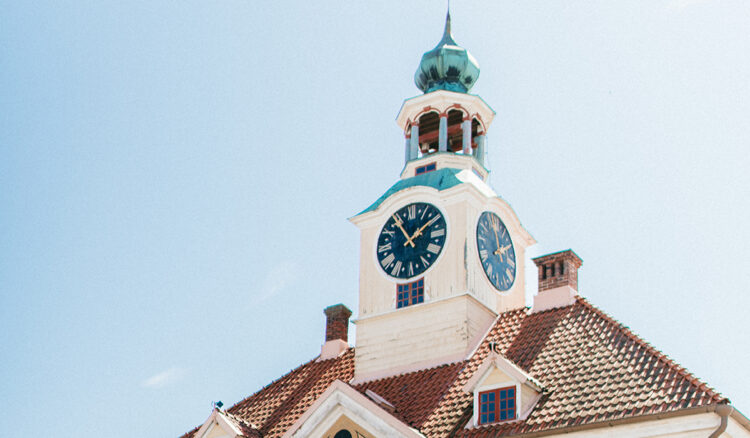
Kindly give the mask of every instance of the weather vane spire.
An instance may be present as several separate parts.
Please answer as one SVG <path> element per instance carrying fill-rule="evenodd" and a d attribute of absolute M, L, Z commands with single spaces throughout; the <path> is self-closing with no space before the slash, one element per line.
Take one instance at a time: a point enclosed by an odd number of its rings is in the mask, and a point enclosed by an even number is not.
<path fill-rule="evenodd" d="M 445 28 L 444 35 L 450 35 L 451 33 L 451 28 L 450 7 L 450 0 L 447 0 L 447 6 L 446 23 Z"/>

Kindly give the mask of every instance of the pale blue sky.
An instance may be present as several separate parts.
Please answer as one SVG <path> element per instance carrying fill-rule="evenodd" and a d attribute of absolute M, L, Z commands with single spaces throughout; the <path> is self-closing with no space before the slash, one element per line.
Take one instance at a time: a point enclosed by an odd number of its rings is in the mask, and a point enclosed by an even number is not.
<path fill-rule="evenodd" d="M 358 233 L 346 219 L 369 205 L 396 180 L 403 164 L 403 137 L 394 121 L 403 99 L 419 94 L 412 79 L 422 53 L 437 44 L 443 27 L 444 1 L 404 2 L 256 2 L 244 1 L 22 2 L 0 1 L 0 406 L 0 429 L 22 435 L 141 437 L 177 436 L 206 420 L 214 399 L 231 405 L 319 352 L 324 333 L 323 307 L 340 302 L 357 309 Z M 532 256 L 572 247 L 585 261 L 580 273 L 580 293 L 733 400 L 741 412 L 750 413 L 748 292 L 750 97 L 750 3 L 745 0 L 517 1 L 453 1 L 454 38 L 478 59 L 482 71 L 475 89 L 497 112 L 488 141 L 492 185 L 512 206 L 539 244 Z"/>

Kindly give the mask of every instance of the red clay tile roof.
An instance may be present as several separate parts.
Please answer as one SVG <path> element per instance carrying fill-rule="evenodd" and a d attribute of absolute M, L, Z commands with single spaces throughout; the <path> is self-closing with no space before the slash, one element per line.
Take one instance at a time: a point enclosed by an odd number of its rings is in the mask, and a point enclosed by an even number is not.
<path fill-rule="evenodd" d="M 503 313 L 472 357 L 465 361 L 354 385 L 363 395 L 368 388 L 395 406 L 395 416 L 428 437 L 471 437 L 515 435 L 590 424 L 646 415 L 667 413 L 700 406 L 728 403 L 726 399 L 613 319 L 580 297 L 574 305 L 532 314 L 526 308 Z M 255 426 L 262 437 L 280 437 L 336 379 L 349 382 L 353 376 L 355 350 L 351 349 L 338 358 L 319 362 L 308 362 L 227 410 L 234 418 Z M 497 343 L 502 354 L 541 383 L 546 391 L 526 420 L 465 429 L 472 415 L 472 394 L 464 392 L 463 387 L 488 355 L 490 342 Z M 183 436 L 191 437 L 195 430 Z"/>

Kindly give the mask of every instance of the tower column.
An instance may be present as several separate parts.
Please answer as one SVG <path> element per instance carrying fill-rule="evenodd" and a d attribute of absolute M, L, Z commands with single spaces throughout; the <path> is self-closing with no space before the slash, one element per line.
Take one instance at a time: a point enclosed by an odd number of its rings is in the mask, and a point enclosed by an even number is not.
<path fill-rule="evenodd" d="M 447 152 L 447 143 L 448 135 L 447 131 L 448 127 L 448 120 L 447 113 L 440 114 L 439 129 L 439 152 Z"/>
<path fill-rule="evenodd" d="M 463 148 L 463 154 L 467 155 L 471 153 L 471 119 L 465 119 L 462 124 L 463 142 L 462 146 Z"/>
<path fill-rule="evenodd" d="M 405 163 L 408 163 L 411 159 L 411 140 L 409 135 L 408 134 L 405 138 Z"/>
<path fill-rule="evenodd" d="M 476 158 L 482 166 L 485 166 L 485 135 L 484 134 L 476 136 L 477 147 L 475 151 L 475 156 Z"/>
<path fill-rule="evenodd" d="M 411 127 L 410 146 L 410 159 L 415 159 L 418 157 L 419 149 L 419 125 L 414 123 Z"/>

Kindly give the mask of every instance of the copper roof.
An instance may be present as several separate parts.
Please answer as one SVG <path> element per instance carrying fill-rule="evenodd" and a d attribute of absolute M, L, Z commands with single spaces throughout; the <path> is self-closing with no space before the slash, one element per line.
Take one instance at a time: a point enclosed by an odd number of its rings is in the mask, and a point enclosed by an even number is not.
<path fill-rule="evenodd" d="M 527 308 L 503 313 L 472 356 L 464 361 L 377 380 L 352 386 L 363 394 L 369 389 L 395 406 L 393 415 L 428 437 L 460 437 L 503 436 L 547 431 L 574 426 L 582 426 L 653 414 L 663 414 L 698 407 L 729 403 L 726 399 L 619 323 L 583 299 L 579 297 L 575 304 L 565 307 L 531 314 Z M 226 410 L 234 419 L 254 427 L 261 437 L 280 437 L 335 380 L 351 381 L 354 368 L 354 348 L 339 357 L 324 361 L 310 361 Z M 542 384 L 545 391 L 530 415 L 524 420 L 466 429 L 466 425 L 472 414 L 472 395 L 462 388 L 489 354 L 491 341 L 496 343 L 503 355 Z M 183 436 L 191 437 L 195 430 Z"/>

